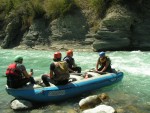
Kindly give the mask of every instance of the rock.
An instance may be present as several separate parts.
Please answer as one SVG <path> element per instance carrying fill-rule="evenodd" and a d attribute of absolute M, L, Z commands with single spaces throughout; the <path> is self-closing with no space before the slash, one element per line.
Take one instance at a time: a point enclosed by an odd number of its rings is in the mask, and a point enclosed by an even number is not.
<path fill-rule="evenodd" d="M 10 104 L 10 107 L 14 110 L 20 110 L 25 109 L 29 109 L 33 107 L 32 103 L 28 101 L 24 100 L 18 100 L 17 99 L 13 100 Z"/>
<path fill-rule="evenodd" d="M 150 43 L 150 32 L 146 31 L 149 29 L 150 29 L 150 24 L 149 19 L 143 19 L 145 20 L 141 23 L 137 21 L 136 20 L 133 24 L 134 28 L 133 26 L 132 37 L 132 43 L 134 48 L 140 49 L 144 48 L 143 49 L 145 48 L 146 51 L 146 49 L 149 50 L 150 46 L 149 41 Z"/>
<path fill-rule="evenodd" d="M 84 42 L 86 44 L 93 44 L 94 40 L 94 38 L 86 38 Z"/>
<path fill-rule="evenodd" d="M 79 102 L 79 105 L 81 109 L 86 109 L 96 107 L 94 106 L 98 105 L 104 101 L 108 99 L 109 99 L 108 95 L 104 93 L 103 93 L 99 95 L 94 95 L 87 97 L 83 99 Z"/>
<path fill-rule="evenodd" d="M 115 112 L 120 113 L 125 113 L 125 110 L 120 108 L 119 108 L 115 110 L 117 111 Z"/>
<path fill-rule="evenodd" d="M 120 38 L 116 38 L 113 40 L 106 40 L 108 41 L 104 40 L 98 40 L 93 43 L 93 47 L 94 51 L 105 50 L 116 50 L 119 49 L 117 50 L 121 49 L 119 50 L 127 48 L 129 46 L 130 42 L 131 41 L 127 38 L 126 38 L 118 39 Z"/>
<path fill-rule="evenodd" d="M 96 34 L 95 34 L 90 33 L 85 35 L 86 37 L 87 38 L 91 38 L 96 37 Z"/>
<path fill-rule="evenodd" d="M 4 31 L 0 31 L 0 40 L 3 40 L 4 39 L 6 34 L 5 33 Z"/>
<path fill-rule="evenodd" d="M 133 20 L 129 13 L 125 13 L 127 12 L 125 8 L 121 8 L 118 4 L 118 6 L 113 6 L 109 9 L 107 14 L 105 18 L 101 21 L 101 24 L 99 29 L 96 34 L 97 34 L 95 38 L 98 39 L 93 43 L 93 47 L 94 51 L 105 50 L 117 50 L 125 48 L 127 49 L 130 45 L 130 38 L 129 40 L 130 34 L 130 27 Z M 118 13 L 118 9 L 120 10 Z"/>
<path fill-rule="evenodd" d="M 42 19 L 37 19 L 36 21 L 35 19 L 29 28 L 29 31 L 24 34 L 22 43 L 30 47 L 34 47 L 36 45 L 49 45 L 50 43 L 49 37 L 50 33 L 49 26 L 50 25 L 46 24 L 46 20 Z"/>
<path fill-rule="evenodd" d="M 134 105 L 129 105 L 125 107 L 125 110 L 131 113 L 142 113 L 142 110 L 140 109 L 141 108 Z"/>
<path fill-rule="evenodd" d="M 105 101 L 109 99 L 109 96 L 105 93 L 103 93 L 101 94 L 97 97 L 101 99 L 101 101 Z"/>
<path fill-rule="evenodd" d="M 17 36 L 19 35 L 20 31 L 21 24 L 19 23 L 21 23 L 20 18 L 16 17 L 10 21 L 7 25 L 5 31 L 5 37 L 1 45 L 1 47 L 5 49 L 6 48 L 11 47 L 13 45 L 14 47 L 14 41 L 16 45 L 17 43 L 20 39 L 20 37 L 18 38 Z"/>
<path fill-rule="evenodd" d="M 67 109 L 65 110 L 66 112 L 64 113 L 68 112 L 66 113 L 78 113 L 73 109 Z M 61 113 L 61 112 L 60 111 L 60 113 Z"/>
<path fill-rule="evenodd" d="M 101 103 L 101 101 L 98 97 L 97 95 L 93 95 L 93 96 L 86 97 L 85 99 L 82 99 L 79 103 L 80 108 L 82 109 L 86 109 L 94 107 L 96 107 L 94 106 Z"/>
<path fill-rule="evenodd" d="M 115 109 L 113 107 L 105 105 L 100 105 L 92 109 L 88 109 L 83 111 L 82 113 L 115 113 Z"/>
<path fill-rule="evenodd" d="M 51 34 L 52 32 L 51 38 L 52 36 L 52 43 L 53 41 L 54 40 L 70 40 L 68 41 L 75 40 L 79 40 L 84 39 L 86 34 L 88 30 L 87 27 L 88 29 L 87 25 L 88 26 L 84 17 L 80 12 L 78 12 L 74 15 L 66 15 L 65 17 L 61 18 L 61 17 L 52 21 L 50 24 Z"/>

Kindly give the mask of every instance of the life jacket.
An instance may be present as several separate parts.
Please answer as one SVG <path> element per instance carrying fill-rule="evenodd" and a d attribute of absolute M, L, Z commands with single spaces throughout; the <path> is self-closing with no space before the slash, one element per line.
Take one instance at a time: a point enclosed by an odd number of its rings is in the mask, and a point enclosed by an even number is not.
<path fill-rule="evenodd" d="M 106 62 L 109 62 L 109 64 L 106 70 L 104 71 L 108 72 L 106 71 L 111 72 L 111 61 L 109 57 L 107 56 L 106 55 L 106 60 L 103 62 L 101 62 L 100 58 L 98 59 L 99 63 L 101 66 L 102 69 L 106 64 Z"/>
<path fill-rule="evenodd" d="M 63 60 L 67 62 L 68 63 L 68 67 L 72 69 L 72 68 L 74 64 L 74 58 L 67 56 L 66 57 L 65 56 Z"/>
<path fill-rule="evenodd" d="M 10 76 L 8 75 L 15 76 L 20 76 L 21 74 L 21 73 L 17 68 L 17 64 L 15 63 L 11 64 L 10 64 L 7 69 L 6 72 L 6 76 Z"/>
<path fill-rule="evenodd" d="M 55 73 L 53 79 L 58 81 L 62 81 L 68 79 L 69 79 L 70 74 L 69 76 L 69 74 L 67 62 L 63 61 L 59 61 L 61 62 L 54 62 L 55 66 L 54 73 Z"/>
<path fill-rule="evenodd" d="M 100 65 L 103 66 L 105 65 L 107 61 L 110 62 L 110 66 L 111 65 L 111 61 L 109 57 L 108 56 L 104 57 L 107 59 L 103 62 L 102 63 L 99 57 L 99 61 L 98 59 Z"/>

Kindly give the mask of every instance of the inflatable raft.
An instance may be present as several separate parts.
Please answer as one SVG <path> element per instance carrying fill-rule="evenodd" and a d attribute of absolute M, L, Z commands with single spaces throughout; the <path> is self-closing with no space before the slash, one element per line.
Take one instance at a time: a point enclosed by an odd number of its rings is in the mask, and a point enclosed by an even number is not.
<path fill-rule="evenodd" d="M 83 75 L 79 76 L 80 75 L 71 74 L 70 77 L 69 83 L 65 85 L 54 86 L 52 83 L 50 87 L 46 87 L 38 85 L 30 85 L 27 86 L 22 88 L 16 89 L 6 87 L 6 90 L 9 95 L 13 96 L 18 99 L 22 99 L 37 102 L 53 102 L 62 101 L 69 98 L 74 97 L 78 95 L 82 94 L 86 92 L 102 88 L 103 87 L 111 85 L 116 83 L 122 80 L 123 76 L 123 72 L 109 73 L 103 74 L 101 75 L 97 73 L 93 72 L 87 72 L 86 75 L 88 74 L 88 78 Z"/>

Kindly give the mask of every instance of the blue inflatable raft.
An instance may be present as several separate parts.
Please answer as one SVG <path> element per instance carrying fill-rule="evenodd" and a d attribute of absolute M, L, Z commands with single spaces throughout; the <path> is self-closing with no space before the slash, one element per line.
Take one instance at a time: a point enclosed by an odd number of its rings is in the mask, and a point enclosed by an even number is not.
<path fill-rule="evenodd" d="M 86 92 L 102 88 L 103 87 L 111 85 L 116 83 L 122 80 L 123 76 L 123 72 L 111 73 L 109 73 L 101 75 L 97 73 L 92 72 L 88 72 L 89 75 L 91 75 L 91 77 L 85 79 L 84 77 L 76 75 L 71 75 L 70 78 L 76 81 L 71 81 L 67 84 L 66 85 L 62 85 L 58 86 L 52 85 L 50 87 L 36 86 L 37 87 L 33 86 L 29 85 L 29 86 L 17 89 L 10 88 L 6 87 L 6 90 L 8 94 L 13 96 L 18 99 L 22 99 L 37 102 L 55 102 L 62 101 L 71 97 L 74 97 L 80 94 L 82 94 Z"/>

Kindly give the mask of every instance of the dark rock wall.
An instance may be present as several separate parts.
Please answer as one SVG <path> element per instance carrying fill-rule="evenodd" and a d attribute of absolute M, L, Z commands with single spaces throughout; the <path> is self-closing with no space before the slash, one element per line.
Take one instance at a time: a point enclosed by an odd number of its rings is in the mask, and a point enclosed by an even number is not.
<path fill-rule="evenodd" d="M 133 50 L 137 49 L 142 50 L 150 50 L 150 1 L 142 1 L 144 9 L 140 12 L 134 12 L 125 7 L 118 5 L 112 6 L 107 10 L 106 14 L 103 19 L 96 19 L 95 22 L 97 26 L 96 31 L 92 31 L 93 27 L 90 23 L 93 18 L 89 16 L 91 12 L 87 10 L 86 11 L 78 10 L 74 14 L 63 17 L 58 18 L 50 21 L 42 19 L 38 19 L 34 21 L 30 27 L 20 36 L 21 30 L 20 32 L 21 24 L 21 20 L 17 17 L 8 23 L 6 29 L 0 31 L 0 42 L 2 48 L 9 48 L 20 45 L 24 45 L 28 47 L 33 47 L 37 45 L 41 45 L 49 47 L 54 46 L 56 41 L 59 46 L 59 44 L 64 47 L 68 43 L 61 43 L 69 40 L 73 44 L 77 43 L 81 44 L 77 47 L 79 48 L 83 46 L 89 47 L 95 51 L 108 50 Z M 76 48 L 77 46 L 73 47 Z"/>

